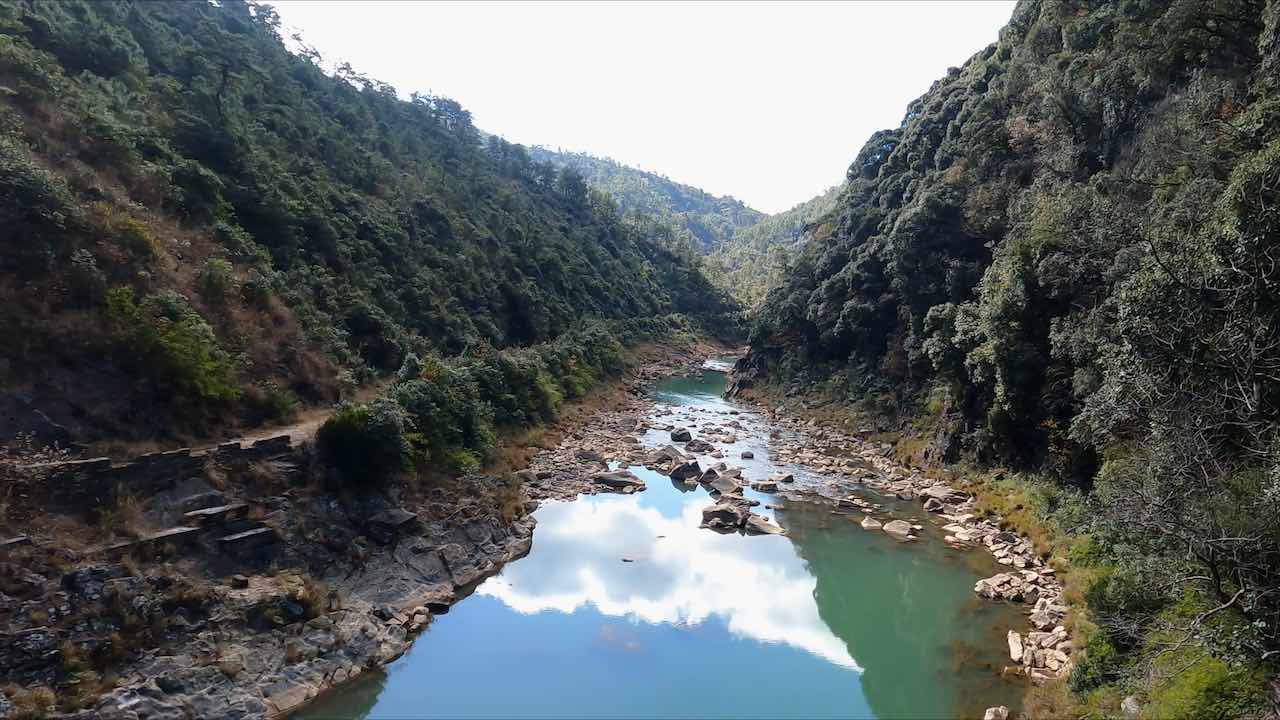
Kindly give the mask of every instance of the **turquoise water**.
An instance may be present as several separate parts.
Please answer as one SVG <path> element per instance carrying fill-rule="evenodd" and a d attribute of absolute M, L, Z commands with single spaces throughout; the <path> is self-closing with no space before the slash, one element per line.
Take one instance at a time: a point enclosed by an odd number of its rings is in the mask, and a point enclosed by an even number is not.
<path fill-rule="evenodd" d="M 773 514 L 789 536 L 722 535 L 697 528 L 709 498 L 703 489 L 688 490 L 645 468 L 630 468 L 645 479 L 649 489 L 634 496 L 604 495 L 542 505 L 531 553 L 480 585 L 473 595 L 436 620 L 403 658 L 338 690 L 298 715 L 304 718 L 674 717 L 919 718 L 977 716 L 990 704 L 1015 705 L 1020 688 L 1000 680 L 1005 630 L 1023 623 L 1015 608 L 980 601 L 972 592 L 973 581 L 998 567 L 982 554 L 951 551 L 928 525 L 921 542 L 903 546 L 882 533 L 868 532 L 822 505 L 748 494 L 786 507 Z M 655 390 L 655 401 L 676 411 L 657 422 L 739 421 L 745 426 L 726 458 L 751 448 L 755 460 L 732 460 L 752 480 L 776 472 L 766 448 L 767 428 L 757 416 L 728 416 L 721 374 L 708 372 L 702 379 L 669 379 Z M 641 439 L 647 444 L 666 443 L 666 432 L 654 430 Z M 918 506 L 896 505 L 902 517 L 918 511 Z"/>

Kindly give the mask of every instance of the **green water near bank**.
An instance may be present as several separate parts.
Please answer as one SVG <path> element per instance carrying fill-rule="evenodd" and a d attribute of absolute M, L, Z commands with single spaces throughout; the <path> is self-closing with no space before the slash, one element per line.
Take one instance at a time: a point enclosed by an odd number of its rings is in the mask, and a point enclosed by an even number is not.
<path fill-rule="evenodd" d="M 916 718 L 979 717 L 987 705 L 1015 705 L 1022 688 L 1001 679 L 1005 630 L 1024 624 L 1018 609 L 977 599 L 972 583 L 1000 567 L 982 553 L 950 550 L 928 523 L 920 542 L 903 546 L 882 533 L 864 531 L 854 522 L 860 515 L 835 515 L 827 504 L 747 494 L 785 508 L 771 513 L 790 535 L 747 537 L 698 529 L 701 508 L 710 503 L 705 489 L 688 490 L 645 468 L 631 468 L 649 484 L 645 492 L 632 496 L 603 495 L 543 504 L 530 556 L 511 564 L 430 626 L 403 658 L 336 691 L 298 715 L 303 718 L 554 717 L 838 717 Z M 724 454 L 751 479 L 761 479 L 782 468 L 769 459 L 765 421 L 722 399 L 724 376 L 710 371 L 700 378 L 672 378 L 656 387 L 657 422 L 691 426 L 734 419 L 744 425 Z M 886 502 L 897 517 L 920 517 L 918 505 Z M 646 444 L 666 444 L 666 432 L 653 429 L 641 439 Z M 822 480 L 799 472 L 797 489 Z M 736 460 L 748 448 L 756 458 Z"/>

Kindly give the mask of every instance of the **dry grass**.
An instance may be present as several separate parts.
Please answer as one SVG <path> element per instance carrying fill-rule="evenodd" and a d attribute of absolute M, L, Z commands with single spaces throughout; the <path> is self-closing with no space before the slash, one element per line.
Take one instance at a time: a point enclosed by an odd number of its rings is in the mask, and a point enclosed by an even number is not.
<path fill-rule="evenodd" d="M 241 476 L 247 487 L 259 496 L 264 496 L 275 494 L 282 484 L 282 479 L 277 467 L 273 462 L 256 461 L 248 464 Z"/>
<path fill-rule="evenodd" d="M 213 454 L 211 452 L 202 469 L 203 479 L 212 487 L 217 490 L 222 491 L 226 490 L 228 486 L 228 478 L 226 470 L 217 461 L 213 459 Z"/>
<path fill-rule="evenodd" d="M 114 501 L 108 506 L 98 510 L 96 520 L 97 529 L 107 537 L 121 535 L 132 538 L 136 538 L 144 534 L 149 528 L 146 522 L 143 502 L 137 497 L 125 494 L 123 488 L 117 487 Z"/>
<path fill-rule="evenodd" d="M 14 720 L 39 720 L 46 717 L 53 711 L 56 701 L 56 696 L 50 688 L 42 686 L 23 688 L 16 685 L 9 685 L 4 688 L 4 693 L 14 705 Z"/>

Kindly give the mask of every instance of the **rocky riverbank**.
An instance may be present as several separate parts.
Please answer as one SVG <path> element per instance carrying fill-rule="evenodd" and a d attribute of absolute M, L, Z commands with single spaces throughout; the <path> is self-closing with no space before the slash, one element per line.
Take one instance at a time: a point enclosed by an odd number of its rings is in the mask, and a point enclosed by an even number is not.
<path fill-rule="evenodd" d="M 1073 647 L 1063 623 L 1067 610 L 1056 569 L 1034 550 L 1031 540 L 1007 529 L 999 515 L 977 513 L 977 497 L 922 470 L 902 465 L 893 459 L 893 446 L 869 440 L 870 431 L 854 431 L 821 421 L 800 398 L 776 399 L 757 392 L 738 393 L 737 399 L 752 406 L 772 423 L 771 452 L 775 458 L 807 469 L 826 480 L 814 489 L 840 511 L 853 513 L 861 526 L 869 531 L 885 532 L 903 542 L 916 541 L 925 521 L 941 527 L 946 542 L 956 548 L 987 552 L 1009 570 L 978 581 L 973 592 L 986 599 L 1023 604 L 1029 625 L 1008 630 L 1010 664 L 1005 672 L 1023 675 L 1038 684 L 1064 677 L 1073 669 Z M 876 496 L 921 503 L 919 515 L 894 518 Z"/>
<path fill-rule="evenodd" d="M 846 513 L 868 531 L 884 532 L 903 542 L 917 541 L 926 521 L 940 527 L 947 543 L 958 549 L 987 552 L 1008 570 L 976 582 L 974 592 L 987 599 L 1024 605 L 1028 625 L 1007 630 L 1011 664 L 1005 671 L 1041 683 L 1065 676 L 1071 670 L 1073 647 L 1062 624 L 1067 610 L 1056 570 L 1035 552 L 1030 539 L 1003 528 L 1001 517 L 976 512 L 976 496 L 920 470 L 904 466 L 892 459 L 892 446 L 867 440 L 867 434 L 825 424 L 803 412 L 803 403 L 767 403 L 739 397 L 745 408 L 719 411 L 666 405 L 642 399 L 643 384 L 637 384 L 629 402 L 597 416 L 550 452 L 540 455 L 526 475 L 525 485 L 535 496 L 564 498 L 568 492 L 643 491 L 643 483 L 626 471 L 609 470 L 620 465 L 643 465 L 689 487 L 700 484 L 710 492 L 713 502 L 703 511 L 703 527 L 723 532 L 776 533 L 785 530 L 749 510 L 760 502 L 742 496 L 747 487 L 783 498 L 825 502 L 836 512 Z M 772 460 L 793 465 L 797 472 L 755 478 L 736 465 L 753 459 L 740 441 L 748 437 L 768 437 Z M 895 518 L 880 500 L 888 497 L 920 503 L 920 514 Z M 665 444 L 650 448 L 658 433 Z"/>
<path fill-rule="evenodd" d="M 579 493 L 635 491 L 604 478 L 574 451 L 573 464 L 563 454 L 589 438 L 580 427 L 549 428 L 565 436 L 555 448 L 538 451 L 531 468 L 511 476 L 474 475 L 423 486 L 396 485 L 378 493 L 328 491 L 308 444 L 292 445 L 286 437 L 262 445 L 271 452 L 233 451 L 232 443 L 208 451 L 157 454 L 132 463 L 4 467 L 8 516 L 24 518 L 23 533 L 0 544 L 0 718 L 60 714 L 68 718 L 248 718 L 287 715 L 321 693 L 403 654 L 434 615 L 466 596 L 482 579 L 528 552 L 535 520 L 529 515 L 543 498 L 573 498 Z M 654 379 L 700 365 L 711 347 L 660 348 L 641 357 L 619 382 L 598 391 L 587 403 L 590 438 L 612 430 L 644 406 L 641 399 Z M 51 491 L 50 478 L 65 476 L 71 487 L 109 487 L 110 513 L 96 513 L 127 527 L 132 540 L 101 542 L 125 529 L 84 523 L 82 503 L 69 503 Z"/>

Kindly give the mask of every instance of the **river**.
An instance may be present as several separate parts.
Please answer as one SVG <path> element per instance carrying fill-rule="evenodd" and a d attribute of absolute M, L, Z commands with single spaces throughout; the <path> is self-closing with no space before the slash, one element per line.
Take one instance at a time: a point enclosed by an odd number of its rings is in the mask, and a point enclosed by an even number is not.
<path fill-rule="evenodd" d="M 474 594 L 435 620 L 405 656 L 342 687 L 297 714 L 298 718 L 687 717 L 905 718 L 981 717 L 984 707 L 1002 704 L 1017 708 L 1022 685 L 1000 679 L 1006 663 L 1004 630 L 1026 623 L 1015 607 L 981 600 L 972 591 L 975 580 L 1001 569 L 986 553 L 954 551 L 943 542 L 941 532 L 927 522 L 918 542 L 903 544 L 880 532 L 867 531 L 826 504 L 745 491 L 764 503 L 753 510 L 778 522 L 788 535 L 723 535 L 697 527 L 709 499 L 705 488 L 690 489 L 643 467 L 629 468 L 648 483 L 646 491 L 633 495 L 595 495 L 541 505 L 531 553 L 479 585 Z M 695 423 L 736 410 L 743 426 L 736 443 L 720 447 L 753 480 L 784 470 L 797 473 L 797 490 L 822 479 L 769 460 L 769 425 L 759 415 L 722 398 L 724 374 L 707 370 L 700 378 L 670 378 L 653 388 L 655 422 Z M 665 431 L 652 429 L 640 439 L 646 446 L 670 443 Z M 875 498 L 889 509 L 918 515 L 918 505 Z M 744 449 L 754 453 L 754 460 L 737 460 Z"/>

